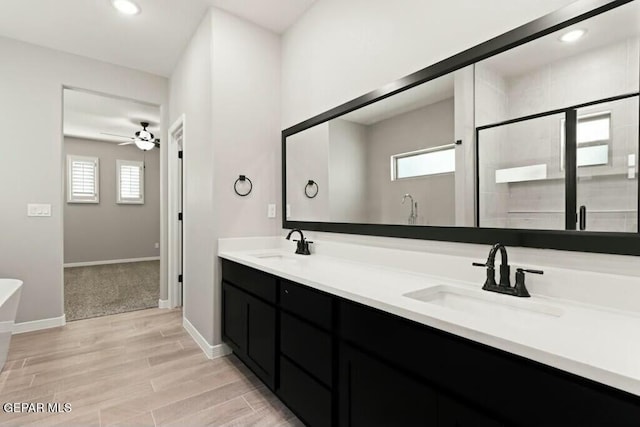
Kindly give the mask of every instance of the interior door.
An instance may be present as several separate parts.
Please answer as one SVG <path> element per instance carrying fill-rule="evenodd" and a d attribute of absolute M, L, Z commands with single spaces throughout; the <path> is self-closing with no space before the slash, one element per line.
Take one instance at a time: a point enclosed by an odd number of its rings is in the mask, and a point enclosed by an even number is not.
<path fill-rule="evenodd" d="M 638 232 L 638 157 L 639 139 L 638 96 L 598 104 L 576 110 L 576 189 L 576 230 L 606 232 Z"/>

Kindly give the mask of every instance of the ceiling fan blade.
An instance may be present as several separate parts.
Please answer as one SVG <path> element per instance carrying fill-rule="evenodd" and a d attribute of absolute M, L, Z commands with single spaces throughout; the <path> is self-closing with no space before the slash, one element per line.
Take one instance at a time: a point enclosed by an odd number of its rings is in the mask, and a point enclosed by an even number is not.
<path fill-rule="evenodd" d="M 105 135 L 117 137 L 129 139 L 134 139 L 133 137 L 121 135 L 108 133 L 102 132 L 99 134 Z"/>
<path fill-rule="evenodd" d="M 160 147 L 160 139 L 156 139 L 152 142 L 154 143 L 156 147 Z"/>
<path fill-rule="evenodd" d="M 118 144 L 118 146 L 121 146 L 133 144 L 135 143 L 132 141 L 128 141 L 130 142 L 126 142 Z"/>

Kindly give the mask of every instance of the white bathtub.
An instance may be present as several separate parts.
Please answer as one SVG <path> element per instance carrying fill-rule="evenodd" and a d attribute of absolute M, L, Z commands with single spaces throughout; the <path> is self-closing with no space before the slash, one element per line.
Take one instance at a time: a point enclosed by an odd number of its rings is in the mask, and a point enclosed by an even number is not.
<path fill-rule="evenodd" d="M 23 281 L 13 279 L 4 279 L 0 278 L 0 372 L 5 364 L 12 334 Z"/>

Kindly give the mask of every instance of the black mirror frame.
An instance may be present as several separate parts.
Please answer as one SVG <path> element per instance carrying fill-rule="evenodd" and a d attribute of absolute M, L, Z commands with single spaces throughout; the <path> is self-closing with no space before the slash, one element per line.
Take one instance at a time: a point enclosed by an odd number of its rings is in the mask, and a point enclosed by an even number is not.
<path fill-rule="evenodd" d="M 398 225 L 297 221 L 289 221 L 284 214 L 282 225 L 284 229 L 296 228 L 315 231 L 402 238 L 482 244 L 490 244 L 498 242 L 511 246 L 640 256 L 640 233 L 592 232 L 565 230 L 543 230 Z M 636 0 L 581 0 L 425 68 L 282 131 L 282 194 L 283 206 L 287 206 L 286 193 L 286 141 L 287 137 L 352 111 L 503 52 L 584 20 Z M 638 208 L 640 212 L 640 185 L 638 185 Z"/>

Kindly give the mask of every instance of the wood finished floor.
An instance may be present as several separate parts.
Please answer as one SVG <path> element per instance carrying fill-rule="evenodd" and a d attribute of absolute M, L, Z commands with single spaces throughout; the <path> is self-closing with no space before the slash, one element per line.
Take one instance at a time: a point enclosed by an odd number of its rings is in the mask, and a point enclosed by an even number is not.
<path fill-rule="evenodd" d="M 300 421 L 234 356 L 209 360 L 182 327 L 182 314 L 180 310 L 150 309 L 72 322 L 63 327 L 13 336 L 7 362 L 0 376 L 0 404 L 11 402 L 71 402 L 72 412 L 58 414 L 36 413 L 5 413 L 0 406 L 0 425 L 27 426 L 206 426 L 301 426 Z"/>

